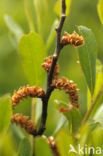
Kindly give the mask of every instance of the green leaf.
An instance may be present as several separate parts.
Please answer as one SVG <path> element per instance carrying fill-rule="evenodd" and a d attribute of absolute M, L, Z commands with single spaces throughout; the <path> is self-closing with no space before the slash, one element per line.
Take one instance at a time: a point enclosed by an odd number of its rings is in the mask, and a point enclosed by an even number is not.
<path fill-rule="evenodd" d="M 42 101 L 39 99 L 37 99 L 37 102 L 35 108 L 35 124 L 37 124 L 41 116 L 42 112 Z"/>
<path fill-rule="evenodd" d="M 8 95 L 4 95 L 6 96 L 0 97 L 0 134 L 2 132 L 6 132 L 7 131 L 10 124 L 10 122 L 12 111 L 10 100 L 10 96 Z"/>
<path fill-rule="evenodd" d="M 82 128 L 82 133 L 81 131 L 80 136 L 79 143 L 77 143 L 81 145 L 82 148 L 85 144 L 87 147 L 87 148 L 90 147 L 94 147 L 95 151 L 95 153 L 97 153 L 97 149 L 99 149 L 96 147 L 102 147 L 101 141 L 103 140 L 102 138 L 103 130 L 100 130 L 100 127 L 91 128 L 91 125 L 84 125 Z M 95 155 L 102 155 L 98 153 L 99 154 L 93 154 L 93 150 L 92 149 L 90 153 L 91 153 L 90 155 L 88 151 L 86 155 L 86 156 Z M 99 140 L 100 138 L 100 142 L 98 142 Z"/>
<path fill-rule="evenodd" d="M 55 99 L 54 102 L 55 107 L 58 109 L 61 107 L 65 107 L 64 108 L 68 107 L 68 103 L 65 102 L 60 100 Z"/>
<path fill-rule="evenodd" d="M 80 127 L 81 121 L 81 115 L 79 111 L 79 110 L 74 107 L 72 107 L 72 109 L 68 112 L 63 113 L 68 120 L 69 120 L 70 124 L 72 124 L 72 132 L 75 133 L 78 129 Z"/>
<path fill-rule="evenodd" d="M 30 84 L 31 85 L 43 85 L 44 80 L 45 76 L 45 72 L 43 68 L 41 67 L 41 63 L 42 64 L 44 59 L 47 55 L 46 49 L 43 41 L 39 35 L 37 33 L 33 32 L 26 35 L 23 35 L 23 36 L 20 41 L 19 47 L 20 51 L 20 54 L 22 58 L 22 62 L 24 67 L 24 71 L 25 71 L 27 77 Z"/>
<path fill-rule="evenodd" d="M 0 156 L 11 156 L 15 155 L 16 156 L 15 146 L 14 142 L 13 137 L 11 134 L 11 132 L 7 133 L 5 136 L 5 134 L 1 134 L 0 137 Z"/>
<path fill-rule="evenodd" d="M 62 6 L 61 0 L 58 0 L 55 5 L 54 10 L 57 16 L 60 17 L 61 15 L 61 4 Z M 68 16 L 70 12 L 71 0 L 66 0 L 66 16 Z"/>
<path fill-rule="evenodd" d="M 78 134 L 79 136 L 79 142 L 81 145 L 86 144 L 86 142 L 90 133 L 90 125 L 86 123 L 83 127 L 82 125 L 82 128 L 80 130 L 80 134 Z M 77 137 L 78 137 L 78 136 L 77 135 Z"/>
<path fill-rule="evenodd" d="M 10 16 L 6 15 L 4 16 L 5 22 L 8 28 L 15 36 L 17 40 L 18 43 L 20 39 L 24 32 L 23 31 L 21 28 Z"/>
<path fill-rule="evenodd" d="M 23 139 L 25 137 L 25 133 L 24 135 L 23 131 L 21 131 L 21 127 L 20 126 L 16 126 L 16 124 L 12 124 L 10 128 L 11 128 L 15 136 L 16 136 L 21 139 Z"/>
<path fill-rule="evenodd" d="M 48 10 L 48 1 L 46 0 L 34 0 L 34 5 L 37 17 L 38 31 L 41 35 L 43 32 L 42 28 L 44 23 L 42 22 L 45 21 L 46 15 L 47 14 L 48 14 L 47 10 L 48 12 L 47 8 Z"/>
<path fill-rule="evenodd" d="M 35 148 L 35 156 L 53 156 L 53 155 L 50 148 L 48 143 L 42 138 L 38 137 L 37 139 L 36 137 Z"/>
<path fill-rule="evenodd" d="M 9 38 L 13 47 L 17 50 L 18 50 L 18 42 L 15 35 L 14 34 L 10 32 L 8 35 Z"/>
<path fill-rule="evenodd" d="M 79 47 L 78 50 L 79 53 L 79 57 L 82 69 L 84 73 L 86 80 L 87 83 L 91 93 L 93 95 L 94 90 L 95 86 L 96 69 L 96 65 L 97 49 L 97 45 L 95 37 L 92 31 L 89 29 L 83 26 L 79 26 L 78 28 L 81 35 L 83 36 L 84 40 L 84 45 Z"/>
<path fill-rule="evenodd" d="M 95 120 L 102 123 L 103 125 L 103 103 L 99 108 L 94 116 L 94 120 Z"/>
<path fill-rule="evenodd" d="M 102 25 L 103 23 L 103 0 L 99 0 L 97 7 L 98 12 Z"/>
<path fill-rule="evenodd" d="M 34 24 L 33 23 L 33 19 L 30 8 L 29 7 L 29 1 L 28 0 L 24 0 L 25 11 L 28 22 L 30 29 L 30 31 L 35 31 Z"/>
<path fill-rule="evenodd" d="M 101 87 L 103 84 L 103 66 L 99 60 L 97 60 L 96 65 L 96 81 L 94 93 L 92 98 L 89 90 L 88 88 L 88 95 L 87 93 L 88 97 L 87 95 L 88 101 L 88 108 L 89 108 L 91 104 L 91 100 L 95 99 L 98 93 L 101 88 Z M 98 99 L 97 103 L 96 103 L 94 108 L 91 114 L 91 116 L 93 116 L 99 107 L 100 105 L 103 101 L 103 94 L 101 94 L 101 95 Z"/>
<path fill-rule="evenodd" d="M 18 156 L 32 156 L 32 152 L 30 142 L 28 138 L 24 138 L 21 142 L 19 146 L 19 149 Z"/>
<path fill-rule="evenodd" d="M 71 129 L 74 134 L 78 129 L 81 123 L 81 115 L 79 111 L 79 110 L 72 106 L 65 103 L 66 102 L 55 100 L 55 104 L 57 109 L 61 108 L 62 107 L 67 108 L 65 107 L 70 107 L 70 110 L 67 112 L 63 112 L 63 115 L 66 117 L 70 124 L 70 129 L 72 126 L 72 129 Z"/>
<path fill-rule="evenodd" d="M 70 154 L 69 151 L 71 148 L 70 149 L 71 144 L 76 150 L 75 146 L 76 147 L 74 143 L 74 140 L 72 136 L 67 133 L 67 131 L 61 131 L 58 133 L 57 140 L 57 145 L 60 155 L 61 156 L 77 156 L 77 152 L 76 154 L 72 152 Z"/>
<path fill-rule="evenodd" d="M 92 139 L 92 143 L 93 147 L 96 147 L 94 148 L 98 147 L 102 147 L 103 143 L 103 128 L 102 130 L 101 126 L 98 126 L 92 133 L 91 135 Z M 103 156 L 103 152 L 102 155 L 100 154 L 102 156 Z"/>
<path fill-rule="evenodd" d="M 65 125 L 67 121 L 65 117 L 63 116 L 61 116 L 59 120 L 55 130 L 53 134 L 53 135 L 57 134 L 58 131 Z"/>

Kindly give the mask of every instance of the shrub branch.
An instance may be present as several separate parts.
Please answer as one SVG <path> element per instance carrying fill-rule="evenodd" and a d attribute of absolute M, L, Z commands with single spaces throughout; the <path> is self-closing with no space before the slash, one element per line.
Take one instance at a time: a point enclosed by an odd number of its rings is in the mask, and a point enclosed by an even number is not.
<path fill-rule="evenodd" d="M 61 33 L 63 26 L 66 16 L 66 7 L 65 0 L 62 0 L 62 5 L 61 16 L 59 25 L 56 29 L 56 46 L 53 56 L 51 67 L 49 71 L 48 70 L 47 79 L 47 90 L 45 95 L 42 99 L 42 115 L 41 120 L 40 127 L 37 133 L 37 135 L 42 135 L 45 129 L 46 120 L 47 118 L 47 114 L 48 102 L 51 94 L 54 89 L 54 88 L 55 87 L 51 86 L 53 78 L 53 75 L 55 68 L 60 52 L 63 47 L 60 41 L 61 39 Z"/>
<path fill-rule="evenodd" d="M 72 82 L 67 80 L 66 78 L 58 79 L 59 71 L 59 66 L 57 63 L 59 55 L 63 47 L 67 45 L 72 45 L 76 47 L 82 45 L 84 42 L 83 37 L 78 35 L 76 32 L 72 32 L 74 33 L 72 34 L 65 33 L 63 37 L 61 39 L 61 34 L 63 26 L 65 21 L 66 15 L 66 5 L 65 0 L 61 0 L 62 4 L 61 14 L 60 21 L 58 27 L 54 30 L 56 30 L 56 47 L 53 56 L 49 56 L 48 58 L 45 58 L 44 62 L 42 65 L 42 66 L 47 72 L 47 88 L 45 92 L 42 88 L 35 86 L 29 86 L 21 88 L 16 92 L 14 94 L 11 99 L 12 107 L 14 111 L 15 106 L 19 104 L 21 100 L 28 97 L 29 96 L 35 98 L 41 98 L 42 102 L 42 112 L 40 126 L 38 130 L 36 128 L 34 123 L 27 119 L 29 118 L 19 114 L 13 114 L 11 121 L 14 123 L 21 125 L 27 132 L 35 137 L 35 136 L 42 135 L 45 130 L 46 125 L 47 115 L 48 104 L 51 94 L 55 88 L 62 90 L 63 88 L 67 94 L 68 94 L 72 105 L 77 108 L 79 107 L 78 100 L 78 93 L 77 86 Z M 62 112 L 66 112 L 70 110 L 70 106 L 69 105 L 66 109 L 62 108 L 59 110 Z"/>

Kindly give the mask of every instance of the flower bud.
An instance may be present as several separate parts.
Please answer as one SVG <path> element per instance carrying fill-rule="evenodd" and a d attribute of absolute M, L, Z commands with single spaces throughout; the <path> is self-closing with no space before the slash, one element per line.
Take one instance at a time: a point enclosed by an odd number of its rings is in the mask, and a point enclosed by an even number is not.
<path fill-rule="evenodd" d="M 84 40 L 82 36 L 80 36 L 75 32 L 72 33 L 74 34 L 70 34 L 66 32 L 65 34 L 64 32 L 64 35 L 61 40 L 61 43 L 63 46 L 68 44 L 76 46 L 76 47 L 82 45 L 84 42 Z"/>
<path fill-rule="evenodd" d="M 43 62 L 42 66 L 47 72 L 50 70 L 52 62 L 53 56 L 50 56 L 44 59 L 44 64 Z M 59 73 L 59 65 L 57 63 L 54 70 L 53 78 L 56 79 L 58 77 Z"/>

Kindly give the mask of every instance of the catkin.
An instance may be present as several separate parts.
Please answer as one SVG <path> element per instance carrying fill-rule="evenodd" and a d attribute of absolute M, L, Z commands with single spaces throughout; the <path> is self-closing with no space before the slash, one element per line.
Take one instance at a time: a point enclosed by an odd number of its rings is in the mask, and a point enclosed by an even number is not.
<path fill-rule="evenodd" d="M 77 85 L 72 82 L 74 81 L 70 81 L 65 78 L 61 78 L 63 79 L 58 79 L 54 80 L 52 85 L 56 88 L 61 90 L 65 90 L 65 91 L 69 96 L 69 97 L 71 104 L 72 105 L 77 108 L 79 107 L 78 98 L 79 98 L 78 94 Z"/>
<path fill-rule="evenodd" d="M 33 122 L 28 120 L 28 117 L 26 116 L 21 115 L 23 114 L 12 114 L 11 121 L 13 123 L 17 123 L 15 124 L 22 126 L 20 127 L 24 128 L 27 133 L 31 134 L 35 134 L 36 132 L 36 128 Z"/>
<path fill-rule="evenodd" d="M 42 98 L 43 97 L 45 93 L 44 93 L 43 89 L 35 86 L 31 87 L 27 86 L 29 87 L 25 87 L 21 88 L 16 92 L 14 94 L 11 99 L 12 107 L 17 106 L 15 105 L 19 104 L 20 100 L 23 100 L 21 99 L 25 98 L 29 96 L 31 97 L 35 97 Z"/>
<path fill-rule="evenodd" d="M 44 59 L 44 64 L 43 62 L 42 66 L 47 72 L 50 70 L 52 62 L 53 56 L 50 56 Z M 59 73 L 59 66 L 60 65 L 56 64 L 54 71 L 53 77 L 54 79 L 58 77 Z"/>
<path fill-rule="evenodd" d="M 57 148 L 56 142 L 52 136 L 51 136 L 47 138 L 47 137 L 43 135 L 44 136 L 42 136 L 49 145 L 54 155 L 55 156 L 60 156 L 60 155 Z"/>
<path fill-rule="evenodd" d="M 82 36 L 80 36 L 75 32 L 72 33 L 74 34 L 70 34 L 66 32 L 65 31 L 64 35 L 61 40 L 61 43 L 63 46 L 68 44 L 76 46 L 76 47 L 82 45 L 84 42 L 84 40 Z"/>

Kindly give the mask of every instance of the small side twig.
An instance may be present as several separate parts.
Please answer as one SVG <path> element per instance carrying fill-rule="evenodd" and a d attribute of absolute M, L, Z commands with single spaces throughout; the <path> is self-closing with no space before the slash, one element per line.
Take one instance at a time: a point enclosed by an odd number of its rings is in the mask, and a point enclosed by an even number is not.
<path fill-rule="evenodd" d="M 51 66 L 50 70 L 48 71 L 47 78 L 47 90 L 45 95 L 42 99 L 42 113 L 40 127 L 37 133 L 37 135 L 42 135 L 45 129 L 46 120 L 47 118 L 47 114 L 48 102 L 51 94 L 54 89 L 55 88 L 51 86 L 53 78 L 53 75 L 55 68 L 58 58 L 59 55 L 61 50 L 63 47 L 60 41 L 61 39 L 61 33 L 63 26 L 66 16 L 65 11 L 66 13 L 66 7 L 65 0 L 62 0 L 62 5 L 61 16 L 59 25 L 56 29 L 56 48 L 54 52 Z"/>

